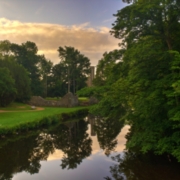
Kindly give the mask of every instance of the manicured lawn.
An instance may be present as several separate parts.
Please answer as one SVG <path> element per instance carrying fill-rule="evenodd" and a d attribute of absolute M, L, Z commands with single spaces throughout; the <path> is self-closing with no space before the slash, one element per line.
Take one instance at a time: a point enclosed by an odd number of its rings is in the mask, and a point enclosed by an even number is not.
<path fill-rule="evenodd" d="M 27 104 L 19 103 L 12 103 L 7 107 L 0 107 L 0 110 L 17 111 L 20 111 L 31 110 L 31 106 Z"/>
<path fill-rule="evenodd" d="M 30 122 L 42 119 L 44 117 L 46 117 L 59 114 L 64 113 L 72 112 L 83 108 L 81 107 L 66 108 L 52 107 L 44 107 L 44 109 L 39 111 L 33 110 L 30 109 L 32 108 L 28 105 L 20 104 L 12 104 L 12 105 L 6 108 L 0 108 L 0 110 L 7 111 L 5 112 L 0 112 L 0 128 L 3 127 L 12 127 L 23 123 Z M 17 112 L 14 112 L 15 110 Z M 13 112 L 11 112 L 12 110 Z"/>
<path fill-rule="evenodd" d="M 82 102 L 85 102 L 89 100 L 89 98 L 85 97 L 79 97 L 78 100 Z"/>
<path fill-rule="evenodd" d="M 62 98 L 58 97 L 59 98 L 55 97 L 48 97 L 44 99 L 49 100 L 60 100 Z M 90 99 L 86 97 L 78 97 L 78 100 L 81 101 L 88 101 Z"/>
<path fill-rule="evenodd" d="M 51 100 L 56 101 L 61 99 L 61 97 L 48 97 L 44 99 L 49 100 Z"/>

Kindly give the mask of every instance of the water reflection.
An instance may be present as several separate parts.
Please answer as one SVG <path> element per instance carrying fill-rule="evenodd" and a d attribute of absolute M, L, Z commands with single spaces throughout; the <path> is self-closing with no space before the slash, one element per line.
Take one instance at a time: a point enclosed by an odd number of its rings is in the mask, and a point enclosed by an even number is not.
<path fill-rule="evenodd" d="M 36 139 L 38 135 L 36 134 L 34 135 L 23 137 L 21 137 L 15 141 L 11 140 L 7 140 L 6 143 L 1 138 L 0 151 L 0 179 L 4 180 L 7 179 L 11 179 L 14 173 L 25 171 L 30 173 L 31 174 L 39 172 L 40 164 L 39 162 L 43 155 L 42 154 L 41 157 L 36 157 L 35 148 L 33 148 L 38 146 Z"/>
<path fill-rule="evenodd" d="M 86 132 L 88 123 L 83 120 L 78 120 L 80 121 L 62 124 L 50 129 L 42 131 L 33 135 L 26 135 L 19 137 L 14 140 L 13 137 L 6 139 L 1 139 L 0 148 L 0 179 L 11 179 L 13 176 L 13 174 L 24 171 L 31 174 L 38 173 L 41 167 L 40 161 L 47 160 L 48 156 L 54 152 L 56 148 L 60 150 L 64 153 L 61 163 L 61 167 L 71 169 L 76 168 L 78 164 L 80 164 L 84 158 L 88 157 L 91 153 L 92 149 L 91 148 L 92 141 Z M 6 144 L 4 141 L 6 140 Z"/>
<path fill-rule="evenodd" d="M 170 162 L 159 157 L 137 155 L 139 154 L 132 152 L 121 153 L 124 148 L 125 139 L 124 137 L 128 129 L 128 125 L 122 129 L 123 124 L 119 122 L 108 119 L 98 119 L 91 115 L 90 114 L 86 120 L 82 119 L 57 125 L 48 129 L 44 129 L 37 132 L 32 132 L 22 135 L 15 135 L 12 137 L 0 139 L 0 179 L 3 180 L 15 179 L 19 180 L 24 179 L 42 180 L 49 179 L 61 179 L 65 180 L 68 179 L 89 180 L 93 179 L 98 180 L 102 179 L 113 180 L 159 180 L 180 179 L 180 175 L 178 175 L 179 165 L 171 163 Z M 58 154 L 58 158 L 53 156 Z M 47 160 L 51 160 L 52 161 L 44 162 Z"/>
<path fill-rule="evenodd" d="M 114 121 L 111 119 L 99 118 L 97 119 L 96 120 L 94 126 L 95 131 L 97 135 L 98 141 L 101 149 L 103 149 L 106 155 L 109 156 L 112 151 L 114 151 L 118 143 L 117 138 L 117 137 L 121 130 L 124 125 L 122 122 L 118 121 Z"/>
<path fill-rule="evenodd" d="M 79 120 L 81 121 L 68 123 L 58 126 L 60 127 L 56 128 L 56 133 L 53 131 L 50 132 L 50 133 L 54 140 L 54 147 L 57 149 L 61 149 L 64 153 L 61 166 L 64 170 L 64 168 L 72 169 L 76 168 L 78 164 L 80 164 L 84 158 L 88 157 L 91 153 L 92 149 L 91 148 L 92 141 L 89 137 L 86 131 L 87 131 L 87 127 L 88 123 L 83 120 Z"/>
<path fill-rule="evenodd" d="M 174 159 L 170 160 L 168 156 L 165 155 L 161 156 L 157 156 L 150 153 L 145 155 L 139 154 L 135 152 L 125 152 L 125 153 L 117 155 L 111 158 L 118 163 L 110 167 L 110 171 L 112 175 L 113 178 L 107 177 L 104 179 L 109 180 L 160 180 L 179 180 L 180 178 L 180 173 L 179 168 L 180 170 L 180 164 Z"/>

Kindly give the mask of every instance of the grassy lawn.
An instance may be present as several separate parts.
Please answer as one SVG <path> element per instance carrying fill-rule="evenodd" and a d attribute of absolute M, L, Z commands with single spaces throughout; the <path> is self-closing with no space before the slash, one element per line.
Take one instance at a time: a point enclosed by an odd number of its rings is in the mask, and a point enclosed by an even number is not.
<path fill-rule="evenodd" d="M 48 97 L 44 99 L 49 100 L 56 100 L 54 101 L 59 100 L 62 98 L 58 97 L 59 98 L 55 97 Z M 78 97 L 78 100 L 81 101 L 88 101 L 90 99 L 86 97 Z"/>
<path fill-rule="evenodd" d="M 56 101 L 61 99 L 61 97 L 48 97 L 44 99 L 49 100 L 51 100 Z"/>
<path fill-rule="evenodd" d="M 0 110 L 2 110 L 5 111 L 3 110 L 8 111 L 20 111 L 31 110 L 31 106 L 26 104 L 20 103 L 12 103 L 7 107 L 0 107 Z"/>
<path fill-rule="evenodd" d="M 82 102 L 87 102 L 89 99 L 90 98 L 84 97 L 79 97 L 78 100 Z"/>
<path fill-rule="evenodd" d="M 44 117 L 46 117 L 59 114 L 64 113 L 72 112 L 83 108 L 81 107 L 66 108 L 54 107 L 43 107 L 44 109 L 39 111 L 33 110 L 31 110 L 31 106 L 23 104 L 14 103 L 9 106 L 10 107 L 4 108 L 0 108 L 0 111 L 7 111 L 5 112 L 0 112 L 0 128 L 3 127 L 11 127 L 24 123 L 42 119 Z"/>

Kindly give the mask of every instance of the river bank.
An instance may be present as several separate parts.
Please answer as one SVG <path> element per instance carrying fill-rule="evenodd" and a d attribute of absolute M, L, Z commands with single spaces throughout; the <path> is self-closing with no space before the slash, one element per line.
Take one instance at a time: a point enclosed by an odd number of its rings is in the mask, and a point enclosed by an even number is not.
<path fill-rule="evenodd" d="M 71 117 L 75 117 L 81 115 L 82 115 L 88 112 L 88 107 L 81 107 L 65 108 L 43 107 L 37 107 L 39 108 L 33 110 L 30 106 L 26 105 L 19 104 L 15 104 L 10 107 L 6 108 L 1 108 L 0 111 L 0 135 L 2 136 L 12 134 L 16 134 L 18 133 L 27 131 L 41 127 L 57 123 L 61 121 L 65 121 L 67 118 Z"/>

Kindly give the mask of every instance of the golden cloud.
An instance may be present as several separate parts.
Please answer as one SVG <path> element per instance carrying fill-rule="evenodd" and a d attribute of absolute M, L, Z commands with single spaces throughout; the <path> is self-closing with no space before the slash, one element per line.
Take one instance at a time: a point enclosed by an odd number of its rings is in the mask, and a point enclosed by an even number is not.
<path fill-rule="evenodd" d="M 5 18 L 0 18 L 0 40 L 8 40 L 11 42 L 20 44 L 29 41 L 35 42 L 39 50 L 38 54 L 45 54 L 45 56 L 53 62 L 55 63 L 59 62 L 57 50 L 59 46 L 71 46 L 77 49 L 91 60 L 92 65 L 96 65 L 98 61 L 102 56 L 105 51 L 110 51 L 118 48 L 119 40 L 109 34 L 110 29 L 106 27 L 93 28 L 89 27 L 89 23 L 86 23 L 79 25 L 66 26 L 57 24 L 39 23 L 26 23 L 18 21 L 13 20 L 9 20 Z"/>

